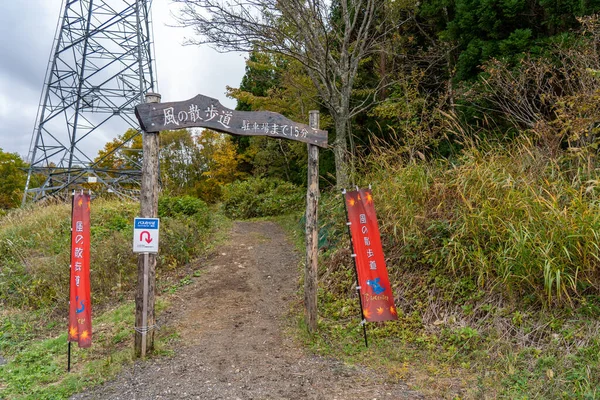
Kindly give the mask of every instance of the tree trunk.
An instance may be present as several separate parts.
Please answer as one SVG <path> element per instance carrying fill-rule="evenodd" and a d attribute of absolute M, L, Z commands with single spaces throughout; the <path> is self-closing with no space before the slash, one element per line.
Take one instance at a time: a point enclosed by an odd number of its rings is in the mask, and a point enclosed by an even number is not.
<path fill-rule="evenodd" d="M 349 184 L 348 169 L 348 160 L 347 135 L 347 129 L 348 117 L 339 115 L 334 116 L 336 133 L 336 138 L 333 144 L 333 150 L 335 158 L 336 178 L 336 187 L 339 189 L 347 188 Z"/>

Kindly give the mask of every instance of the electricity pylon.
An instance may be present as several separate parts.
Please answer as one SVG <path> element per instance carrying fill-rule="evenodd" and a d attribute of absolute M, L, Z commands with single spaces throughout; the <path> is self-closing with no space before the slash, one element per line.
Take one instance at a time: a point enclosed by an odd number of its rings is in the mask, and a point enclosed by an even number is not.
<path fill-rule="evenodd" d="M 29 169 L 22 203 L 67 193 L 72 189 L 91 188 L 95 192 L 108 191 L 122 197 L 136 197 L 139 192 L 141 169 L 141 151 L 132 150 L 127 141 L 100 158 L 94 156 L 102 145 L 132 128 L 141 134 L 134 112 L 134 106 L 144 101 L 144 93 L 156 90 L 150 10 L 151 0 L 63 0 L 62 11 L 55 36 L 28 156 Z"/>

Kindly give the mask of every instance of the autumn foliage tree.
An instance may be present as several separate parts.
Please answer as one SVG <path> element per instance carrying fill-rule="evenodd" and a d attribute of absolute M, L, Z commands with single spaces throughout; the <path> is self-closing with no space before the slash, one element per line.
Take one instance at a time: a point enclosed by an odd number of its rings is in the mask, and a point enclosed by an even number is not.
<path fill-rule="evenodd" d="M 161 187 L 164 192 L 174 195 L 197 195 L 205 201 L 214 202 L 220 198 L 220 186 L 234 181 L 246 175 L 238 169 L 241 158 L 237 151 L 237 147 L 230 137 L 210 130 L 193 130 L 182 129 L 160 132 L 159 136 L 160 142 L 159 148 L 160 178 Z M 109 142 L 99 152 L 95 161 L 99 167 L 104 168 L 108 171 L 115 170 L 124 170 L 139 171 L 142 159 L 142 135 L 137 135 L 137 130 L 130 129 Z"/>
<path fill-rule="evenodd" d="M 203 130 L 196 139 L 196 142 L 199 150 L 198 159 L 201 163 L 201 175 L 193 187 L 196 195 L 208 202 L 213 202 L 220 199 L 222 186 L 243 178 L 247 175 L 239 169 L 241 158 L 238 153 L 236 145 L 230 136 L 221 134 L 210 130 Z"/>
<path fill-rule="evenodd" d="M 26 165 L 19 155 L 15 153 L 10 153 L 4 152 L 0 147 L 0 209 L 8 209 L 18 207 L 20 204 L 25 185 L 26 173 L 23 171 Z"/>
<path fill-rule="evenodd" d="M 310 110 L 319 108 L 317 90 L 299 62 L 280 56 L 252 50 L 246 63 L 246 72 L 238 89 L 228 87 L 228 96 L 237 99 L 237 110 L 256 111 L 267 110 L 277 112 L 295 121 L 308 123 L 308 114 Z M 233 137 L 233 141 L 237 143 L 241 158 L 240 169 L 255 176 L 271 177 L 303 185 L 306 179 L 306 162 L 307 156 L 306 147 L 303 143 L 264 137 Z M 327 130 L 331 127 L 331 118 L 326 114 L 321 114 L 320 128 Z M 325 153 L 323 158 L 327 160 L 329 154 Z"/>
<path fill-rule="evenodd" d="M 142 136 L 136 129 L 130 128 L 123 134 L 105 144 L 104 148 L 99 151 L 97 156 L 94 161 L 97 168 L 125 170 L 137 170 L 141 169 L 142 151 Z"/>
<path fill-rule="evenodd" d="M 179 19 L 180 25 L 194 28 L 198 36 L 192 43 L 197 44 L 208 44 L 220 51 L 236 51 L 249 52 L 257 50 L 268 54 L 279 55 L 297 61 L 311 81 L 319 96 L 319 100 L 334 120 L 335 136 L 332 146 L 335 157 L 336 179 L 338 187 L 345 187 L 349 184 L 348 157 L 348 128 L 352 117 L 364 110 L 369 105 L 369 99 L 361 99 L 358 103 L 353 102 L 352 94 L 361 61 L 373 54 L 381 52 L 380 42 L 394 29 L 385 23 L 387 1 L 375 0 L 337 0 L 332 2 L 324 0 L 297 1 L 261 0 L 175 0 L 183 6 Z"/>

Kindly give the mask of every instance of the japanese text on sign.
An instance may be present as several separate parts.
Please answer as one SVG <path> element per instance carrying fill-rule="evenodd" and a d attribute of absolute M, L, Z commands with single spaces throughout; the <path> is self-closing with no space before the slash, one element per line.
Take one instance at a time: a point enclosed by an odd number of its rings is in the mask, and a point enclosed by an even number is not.
<path fill-rule="evenodd" d="M 90 347 L 92 338 L 91 311 L 90 272 L 90 194 L 76 193 L 73 198 L 73 203 L 71 235 L 71 250 L 69 310 L 69 319 L 68 340 L 78 342 L 79 347 Z"/>
<path fill-rule="evenodd" d="M 241 111 L 229 109 L 223 106 L 215 99 L 202 95 L 198 95 L 188 101 L 164 103 L 147 103 L 136 106 L 136 116 L 143 130 L 147 132 L 159 132 L 163 130 L 202 127 L 230 134 L 252 136 L 256 135 L 267 136 L 300 141 L 327 148 L 327 131 L 317 129 L 301 123 L 292 121 L 280 114 L 267 111 Z"/>
<path fill-rule="evenodd" d="M 363 309 L 363 315 L 367 321 L 383 321 L 397 319 L 397 315 L 382 248 L 379 230 L 374 208 L 371 190 L 364 190 L 345 192 L 345 198 L 354 253 L 353 255 L 357 272 Z"/>

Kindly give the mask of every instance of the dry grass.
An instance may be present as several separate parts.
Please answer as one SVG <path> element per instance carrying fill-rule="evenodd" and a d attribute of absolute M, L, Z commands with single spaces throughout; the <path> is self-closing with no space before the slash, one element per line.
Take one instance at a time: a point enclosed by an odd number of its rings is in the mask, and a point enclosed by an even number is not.
<path fill-rule="evenodd" d="M 489 144 L 466 148 L 460 156 L 452 160 L 408 162 L 388 146 L 362 162 L 366 172 L 360 186 L 372 185 L 388 268 L 399 312 L 399 321 L 369 328 L 370 333 L 384 350 L 367 356 L 369 363 L 382 363 L 385 357 L 407 361 L 413 370 L 406 376 L 419 388 L 433 387 L 430 381 L 450 376 L 454 379 L 439 387 L 438 396 L 468 398 L 597 398 L 600 394 L 600 326 L 597 321 L 600 316 L 600 215 L 597 211 L 600 195 L 594 182 L 600 181 L 599 173 L 583 178 L 568 155 L 555 158 L 525 139 L 503 147 Z M 324 254 L 324 328 L 341 343 L 329 338 L 327 345 L 356 359 L 355 350 L 345 350 L 353 339 L 360 342 L 359 331 L 339 328 L 342 315 L 354 316 L 358 313 L 351 288 L 353 280 L 351 261 L 345 250 L 331 249 Z M 326 200 L 321 210 L 327 223 L 344 223 L 343 211 L 335 206 L 339 198 Z M 398 362 L 393 362 L 388 368 L 392 376 L 398 372 Z M 438 369 L 425 368 L 433 363 Z"/>

